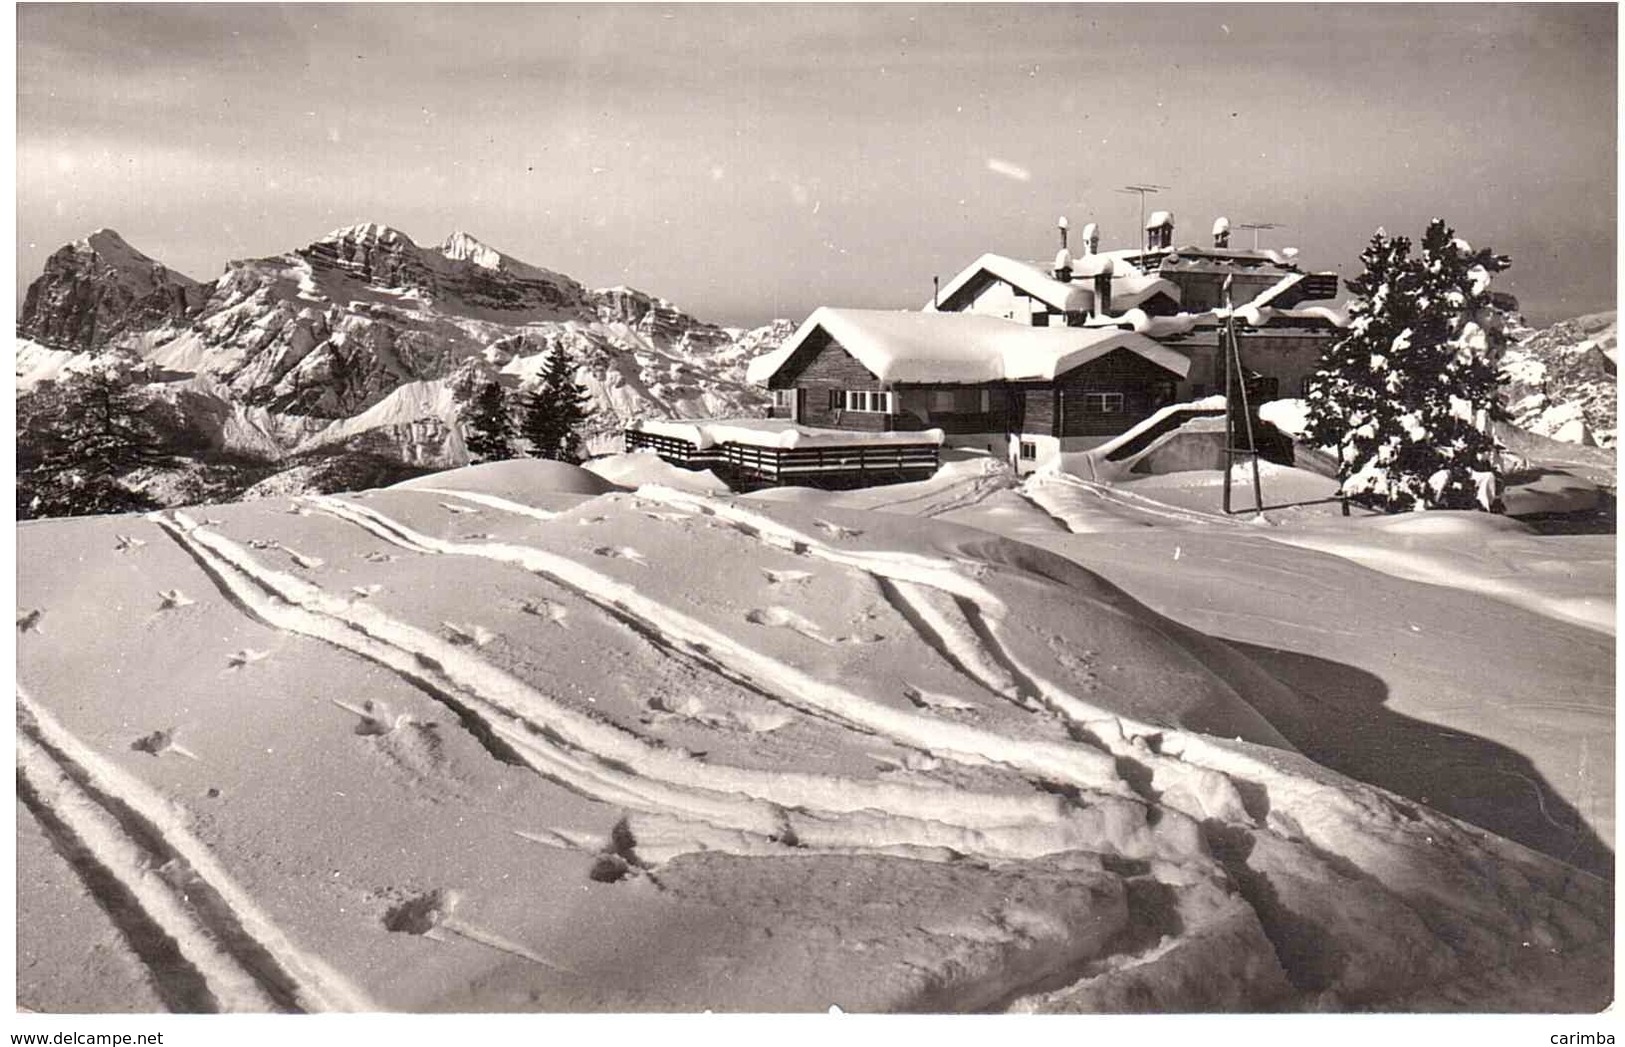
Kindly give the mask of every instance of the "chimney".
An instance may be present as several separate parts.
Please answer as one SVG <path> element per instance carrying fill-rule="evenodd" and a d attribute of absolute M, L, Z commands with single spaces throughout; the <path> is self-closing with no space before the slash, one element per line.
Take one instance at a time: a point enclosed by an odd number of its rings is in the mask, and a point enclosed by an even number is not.
<path fill-rule="evenodd" d="M 1229 248 L 1230 224 L 1227 217 L 1220 216 L 1215 221 L 1212 228 L 1213 246 L 1217 248 Z"/>
<path fill-rule="evenodd" d="M 1070 282 L 1073 276 L 1072 257 L 1071 253 L 1064 245 L 1057 254 L 1055 258 L 1053 273 L 1055 279 L 1064 283 Z"/>
<path fill-rule="evenodd" d="M 1153 213 L 1147 220 L 1145 228 L 1147 233 L 1147 249 L 1158 249 L 1171 247 L 1174 224 L 1174 217 L 1171 212 L 1159 210 Z"/>
<path fill-rule="evenodd" d="M 1083 229 L 1082 234 L 1085 254 L 1090 255 L 1098 253 L 1099 241 L 1099 231 L 1096 223 L 1088 223 Z"/>
<path fill-rule="evenodd" d="M 1104 316 L 1110 315 L 1111 311 L 1113 264 L 1109 257 L 1100 268 L 1094 278 L 1094 287 L 1097 315 Z"/>

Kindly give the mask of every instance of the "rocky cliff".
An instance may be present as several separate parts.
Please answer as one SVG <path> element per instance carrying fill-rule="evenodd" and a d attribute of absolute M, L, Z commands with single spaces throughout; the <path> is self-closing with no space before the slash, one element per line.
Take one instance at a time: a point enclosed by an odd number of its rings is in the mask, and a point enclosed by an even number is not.
<path fill-rule="evenodd" d="M 18 325 L 18 334 L 51 347 L 79 351 L 95 351 L 149 331 L 170 329 L 183 324 L 202 302 L 203 285 L 166 267 L 130 246 L 114 230 L 102 229 L 81 240 L 64 246 L 49 257 L 43 273 L 29 286 Z"/>
<path fill-rule="evenodd" d="M 1509 379 L 1505 395 L 1513 423 L 1521 428 L 1568 443 L 1613 447 L 1617 438 L 1617 313 L 1609 312 L 1566 320 L 1541 330 L 1521 332 L 1517 344 L 1507 352 L 1502 365 Z"/>

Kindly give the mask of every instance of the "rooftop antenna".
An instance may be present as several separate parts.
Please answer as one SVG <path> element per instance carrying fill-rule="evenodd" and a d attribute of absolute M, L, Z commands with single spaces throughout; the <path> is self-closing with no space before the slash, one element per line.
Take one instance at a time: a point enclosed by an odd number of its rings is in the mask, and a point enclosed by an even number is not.
<path fill-rule="evenodd" d="M 1253 250 L 1257 251 L 1259 247 L 1259 231 L 1286 228 L 1284 224 L 1269 222 L 1259 222 L 1255 223 L 1239 223 L 1236 228 L 1253 231 Z"/>
<path fill-rule="evenodd" d="M 938 310 L 940 306 L 939 297 L 940 292 L 939 281 L 939 276 L 933 275 L 933 310 Z"/>
<path fill-rule="evenodd" d="M 1140 205 L 1140 218 L 1139 225 L 1142 242 L 1141 247 L 1142 255 L 1148 249 L 1146 237 L 1145 222 L 1145 196 L 1149 193 L 1155 193 L 1172 187 L 1164 185 L 1145 183 L 1136 183 L 1115 189 L 1114 192 L 1138 194 Z"/>
<path fill-rule="evenodd" d="M 1226 341 L 1225 380 L 1225 472 L 1223 480 L 1222 505 L 1225 514 L 1232 515 L 1232 490 L 1234 465 L 1237 458 L 1249 458 L 1252 465 L 1252 483 L 1255 499 L 1254 512 L 1261 514 L 1264 510 L 1257 450 L 1246 391 L 1246 379 L 1241 366 L 1232 299 L 1232 276 L 1227 276 L 1223 282 L 1222 299 L 1226 315 L 1221 337 Z M 1238 433 L 1234 405 L 1239 396 L 1241 408 L 1242 430 Z M 1238 442 L 1238 436 L 1245 436 L 1245 447 Z"/>

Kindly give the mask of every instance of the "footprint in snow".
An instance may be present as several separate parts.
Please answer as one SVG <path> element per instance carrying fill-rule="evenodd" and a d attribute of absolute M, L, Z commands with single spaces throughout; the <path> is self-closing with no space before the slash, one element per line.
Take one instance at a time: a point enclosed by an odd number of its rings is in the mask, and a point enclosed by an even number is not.
<path fill-rule="evenodd" d="M 568 609 L 559 603 L 545 599 L 524 602 L 521 606 L 521 610 L 525 613 L 536 616 L 565 628 Z"/>
<path fill-rule="evenodd" d="M 608 546 L 602 546 L 592 550 L 594 555 L 615 559 L 623 559 L 635 563 L 647 566 L 646 560 L 643 554 L 634 548 L 625 546 L 618 547 Z"/>
<path fill-rule="evenodd" d="M 645 510 L 642 515 L 663 522 L 679 522 L 688 520 L 690 518 L 688 513 Z"/>
<path fill-rule="evenodd" d="M 941 759 L 926 753 L 910 750 L 904 752 L 900 758 L 885 754 L 869 754 L 884 770 L 902 770 L 920 772 L 927 772 L 939 769 L 943 763 Z"/>
<path fill-rule="evenodd" d="M 158 730 L 130 742 L 130 748 L 135 751 L 145 752 L 156 757 L 170 751 L 193 760 L 199 760 L 198 756 L 174 741 L 175 728 L 164 730 Z"/>
<path fill-rule="evenodd" d="M 137 550 L 146 545 L 146 541 L 124 534 L 116 534 L 115 551 L 125 552 Z"/>
<path fill-rule="evenodd" d="M 42 609 L 35 608 L 25 611 L 19 611 L 16 616 L 17 627 L 20 632 L 40 632 L 40 622 L 46 612 Z"/>
<path fill-rule="evenodd" d="M 377 551 L 373 551 L 362 555 L 364 559 L 372 563 L 390 563 L 398 560 L 400 556 Z"/>
<path fill-rule="evenodd" d="M 285 546 L 283 548 L 288 554 L 293 563 L 302 568 L 313 569 L 321 567 L 325 562 L 322 558 L 306 555 Z"/>
<path fill-rule="evenodd" d="M 270 651 L 256 651 L 248 648 L 244 648 L 234 653 L 228 657 L 228 666 L 232 669 L 239 669 L 251 664 L 261 661 L 269 657 Z"/>
<path fill-rule="evenodd" d="M 444 502 L 438 502 L 439 505 L 448 511 L 454 514 L 477 514 L 480 510 L 476 508 Z"/>
<path fill-rule="evenodd" d="M 494 534 L 487 532 L 472 532 L 470 533 L 462 534 L 455 536 L 459 540 L 466 540 L 470 541 L 479 540 L 490 540 L 494 538 Z"/>
<path fill-rule="evenodd" d="M 298 503 L 293 503 L 284 511 L 289 514 L 301 516 L 306 516 L 310 515 L 310 510 L 304 506 Z"/>
<path fill-rule="evenodd" d="M 281 544 L 274 540 L 256 538 L 247 540 L 247 545 L 251 548 L 261 550 L 281 548 Z"/>
<path fill-rule="evenodd" d="M 773 607 L 754 609 L 746 613 L 744 617 L 746 621 L 752 624 L 788 629 L 823 644 L 833 643 L 823 633 L 816 623 L 787 608 L 775 606 Z"/>
<path fill-rule="evenodd" d="M 417 723 L 409 715 L 403 714 L 391 717 L 387 704 L 370 700 L 365 700 L 359 708 L 337 699 L 329 699 L 333 704 L 357 717 L 359 721 L 352 730 L 355 735 L 367 737 L 385 735 L 402 728 Z"/>
<path fill-rule="evenodd" d="M 442 942 L 451 934 L 554 970 L 574 973 L 572 969 L 523 945 L 471 924 L 453 914 L 461 898 L 456 892 L 439 889 L 409 897 L 386 910 L 380 921 L 387 931 L 425 937 Z"/>
<path fill-rule="evenodd" d="M 192 605 L 196 602 L 185 595 L 178 588 L 165 591 L 159 591 L 161 601 L 159 611 L 181 608 Z"/>
<path fill-rule="evenodd" d="M 455 645 L 466 646 L 483 647 L 496 638 L 496 634 L 484 627 L 477 624 L 466 626 L 450 622 L 442 622 L 443 627 L 449 635 L 449 641 Z"/>
<path fill-rule="evenodd" d="M 925 691 L 912 685 L 904 684 L 903 691 L 904 697 L 912 704 L 920 708 L 955 711 L 973 711 L 977 708 L 973 703 L 948 695 Z"/>
<path fill-rule="evenodd" d="M 824 520 L 815 520 L 815 526 L 838 539 L 852 538 L 861 536 L 864 532 L 858 529 L 847 527 Z"/>
<path fill-rule="evenodd" d="M 813 578 L 813 573 L 808 571 L 794 570 L 779 570 L 763 568 L 762 572 L 770 584 L 792 584 L 805 582 Z"/>
<path fill-rule="evenodd" d="M 368 598 L 378 592 L 383 588 L 381 584 L 373 583 L 375 584 L 353 586 L 351 590 L 356 597 L 362 599 Z"/>

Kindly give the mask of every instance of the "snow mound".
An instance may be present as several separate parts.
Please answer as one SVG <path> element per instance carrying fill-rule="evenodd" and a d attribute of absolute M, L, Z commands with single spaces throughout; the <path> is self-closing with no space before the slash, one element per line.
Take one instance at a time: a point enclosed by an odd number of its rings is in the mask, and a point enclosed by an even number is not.
<path fill-rule="evenodd" d="M 495 462 L 360 495 L 34 524 L 18 529 L 18 821 L 51 830 L 59 847 L 19 849 L 19 883 L 62 880 L 72 893 L 18 895 L 19 1003 L 32 1007 L 43 981 L 74 1011 L 118 1008 L 120 984 L 85 971 L 103 953 L 146 967 L 171 1008 L 435 1010 L 980 1010 L 1410 1008 L 1597 1010 L 1611 991 L 1611 886 L 1602 879 L 1313 762 L 1274 723 L 1309 723 L 1332 703 L 1299 698 L 1241 651 L 1153 610 L 1098 572 L 1046 549 L 928 517 L 999 476 L 967 459 L 956 486 L 914 492 L 921 516 L 717 497 L 649 484 L 542 510 L 531 494 L 600 476 L 554 462 Z M 1196 606 L 1236 555 L 1267 560 L 1283 546 L 1256 540 L 1155 565 Z M 121 934 L 62 935 L 114 907 L 178 946 L 184 966 L 135 955 Z M 1319 592 L 1341 609 L 1347 593 L 1252 569 L 1245 588 Z M 1159 537 L 1141 532 L 1120 559 Z"/>
<path fill-rule="evenodd" d="M 599 495 L 618 489 L 614 482 L 581 467 L 551 460 L 523 458 L 472 465 L 436 473 L 394 485 L 399 489 L 453 489 L 500 496 L 522 502 L 527 494 L 548 493 Z"/>
<path fill-rule="evenodd" d="M 1301 399 L 1282 399 L 1262 403 L 1257 410 L 1261 420 L 1269 423 L 1295 439 L 1302 438 L 1307 431 L 1308 425 L 1307 402 Z"/>
<path fill-rule="evenodd" d="M 586 470 L 620 487 L 635 488 L 648 484 L 657 484 L 702 494 L 730 494 L 732 490 L 709 470 L 686 470 L 666 462 L 650 449 L 613 455 L 586 463 Z"/>

